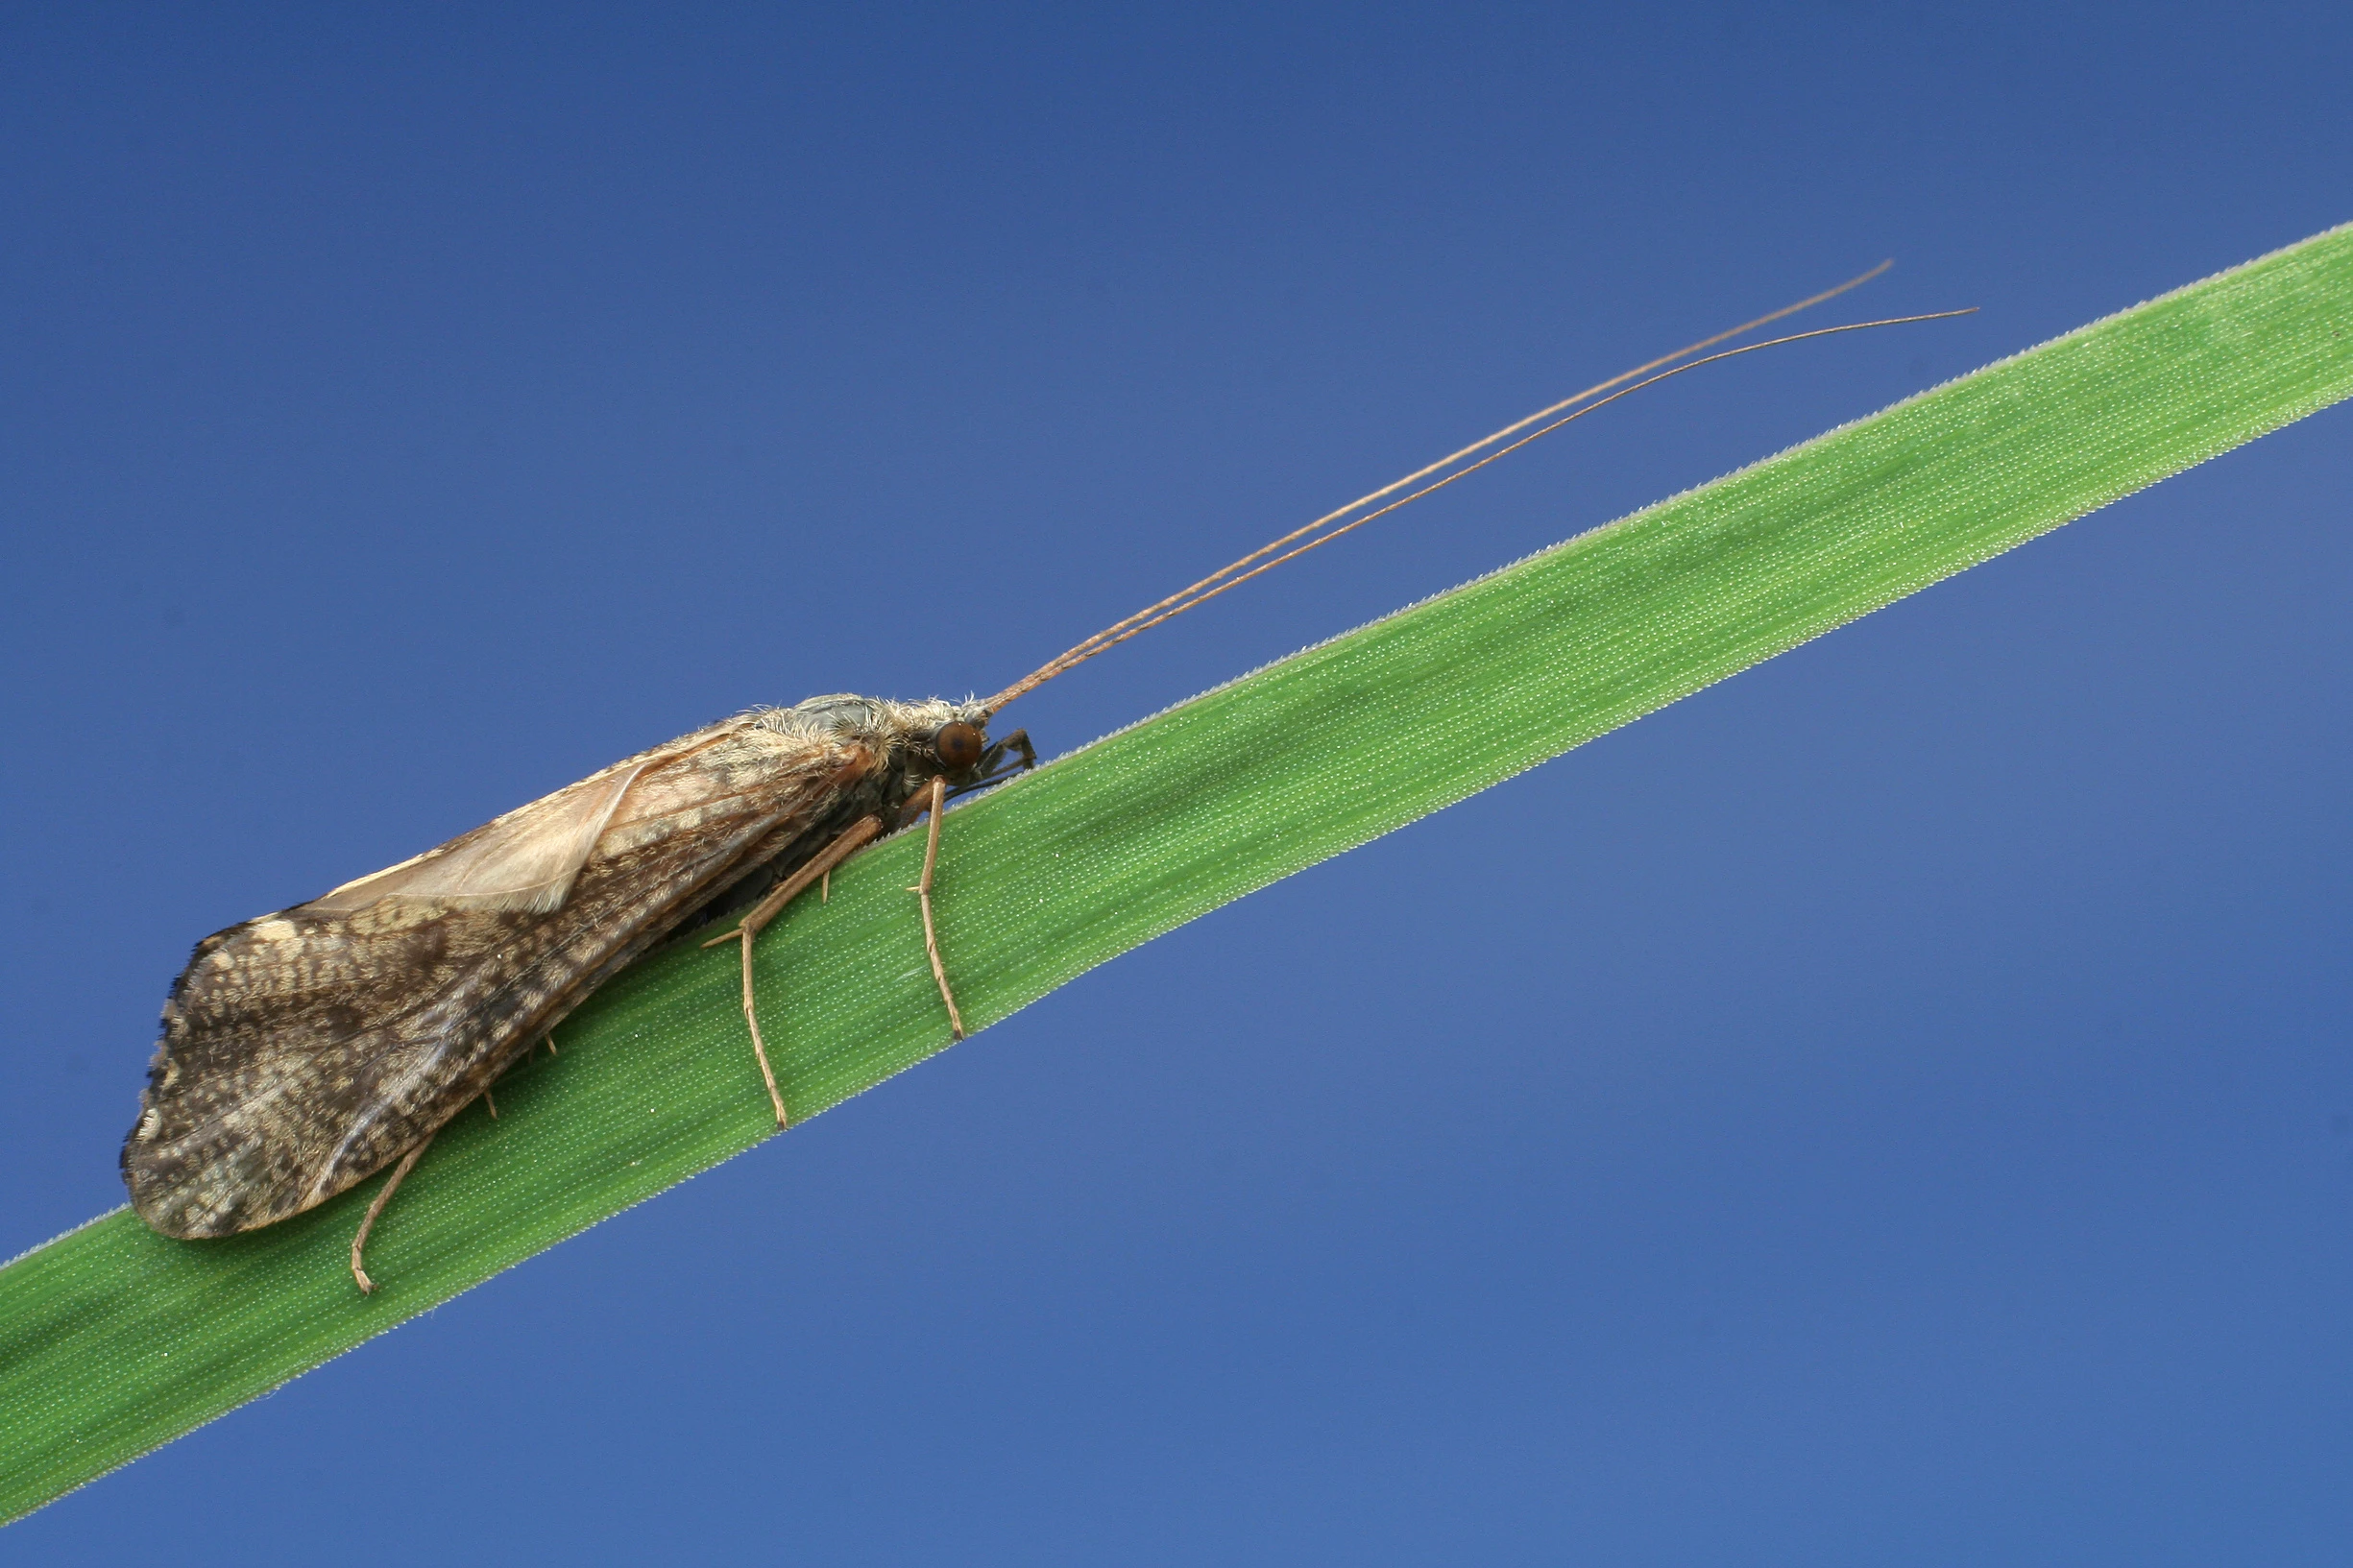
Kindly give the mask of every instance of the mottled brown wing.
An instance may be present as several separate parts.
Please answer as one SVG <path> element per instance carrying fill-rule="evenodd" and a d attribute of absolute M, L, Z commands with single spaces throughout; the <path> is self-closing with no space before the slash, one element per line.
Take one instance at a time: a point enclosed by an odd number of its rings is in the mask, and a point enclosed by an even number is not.
<path fill-rule="evenodd" d="M 813 744 L 736 719 L 624 762 L 389 871 L 345 885 L 321 900 L 224 930 L 201 943 L 165 1006 L 163 1036 L 122 1163 L 135 1211 L 165 1235 L 207 1238 L 254 1228 L 316 1205 L 380 1169 L 436 1130 L 594 987 L 740 875 L 826 825 L 830 810 L 876 763 L 863 747 Z"/>

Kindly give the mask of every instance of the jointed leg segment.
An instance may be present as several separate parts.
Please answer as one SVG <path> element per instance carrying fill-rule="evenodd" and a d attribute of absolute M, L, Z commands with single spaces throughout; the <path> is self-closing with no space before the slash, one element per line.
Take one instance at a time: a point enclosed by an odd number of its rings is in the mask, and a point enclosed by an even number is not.
<path fill-rule="evenodd" d="M 966 1037 L 959 1013 L 944 971 L 935 931 L 931 897 L 946 795 L 945 779 L 934 775 L 929 794 L 929 820 L 926 853 L 919 884 L 913 889 L 919 896 L 928 957 L 950 1019 L 953 1038 L 959 1042 Z"/>
<path fill-rule="evenodd" d="M 869 815 L 860 820 L 759 902 L 733 930 L 703 943 L 706 948 L 736 940 L 740 946 L 742 1004 L 754 1049 L 780 1129 L 788 1126 L 788 1115 L 758 1024 L 752 947 L 758 932 L 777 916 L 788 903 L 813 883 L 829 884 L 831 871 L 884 831 L 881 818 Z M 965 1031 L 940 955 L 931 898 L 947 790 L 945 780 L 934 775 L 928 791 L 911 801 L 900 819 L 903 825 L 914 814 L 929 811 L 930 819 L 925 858 L 919 885 L 910 890 L 919 894 L 927 954 L 948 1013 L 954 1038 L 961 1041 Z M 1024 737 L 1019 749 L 1027 755 L 1029 748 Z"/>
<path fill-rule="evenodd" d="M 858 820 L 830 845 L 775 888 L 748 912 L 735 929 L 702 944 L 708 948 L 732 939 L 740 942 L 743 1007 L 755 1050 L 780 1130 L 788 1124 L 788 1113 L 760 1031 L 757 1016 L 753 968 L 753 944 L 758 932 L 778 915 L 788 903 L 813 882 L 828 877 L 833 869 L 883 831 L 880 818 L 869 816 Z"/>
<path fill-rule="evenodd" d="M 376 1287 L 362 1266 L 362 1253 L 367 1237 L 395 1192 L 432 1141 L 430 1134 L 403 1157 L 372 1201 L 351 1245 L 351 1270 L 362 1293 L 372 1293 Z"/>

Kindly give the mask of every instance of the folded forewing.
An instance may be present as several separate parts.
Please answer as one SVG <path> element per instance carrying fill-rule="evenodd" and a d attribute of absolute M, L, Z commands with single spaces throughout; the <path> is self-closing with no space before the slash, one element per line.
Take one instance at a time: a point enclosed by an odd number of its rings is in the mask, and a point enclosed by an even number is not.
<path fill-rule="evenodd" d="M 874 762 L 865 751 L 790 741 L 733 721 L 648 753 L 386 872 L 348 884 L 324 898 L 208 937 L 174 988 L 140 1120 L 124 1147 L 124 1168 L 138 1213 L 166 1234 L 207 1237 L 251 1228 L 309 1207 L 379 1169 L 439 1126 L 611 971 L 637 955 L 739 874 L 825 816 Z M 555 880 L 564 890 L 547 908 L 510 896 Z"/>

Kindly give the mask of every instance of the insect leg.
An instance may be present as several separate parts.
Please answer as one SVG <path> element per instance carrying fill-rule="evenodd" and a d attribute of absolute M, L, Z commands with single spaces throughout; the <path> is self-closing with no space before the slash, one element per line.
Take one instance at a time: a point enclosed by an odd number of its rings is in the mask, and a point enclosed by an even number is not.
<path fill-rule="evenodd" d="M 788 1126 L 788 1113 L 763 1040 L 757 1017 L 752 951 L 757 933 L 779 913 L 788 902 L 813 882 L 826 878 L 835 867 L 881 832 L 882 822 L 877 816 L 861 818 L 832 843 L 774 889 L 741 919 L 737 929 L 702 944 L 707 948 L 730 940 L 740 941 L 743 1008 L 755 1051 L 780 1129 Z"/>
<path fill-rule="evenodd" d="M 957 786 L 948 792 L 953 797 L 986 788 L 1010 777 L 1037 766 L 1036 755 L 1025 730 L 1013 732 L 988 748 L 978 766 L 980 777 L 970 783 Z M 1008 760 L 1007 751 L 1017 754 Z"/>
<path fill-rule="evenodd" d="M 944 971 L 935 932 L 931 896 L 946 795 L 945 779 L 935 775 L 932 782 L 928 808 L 930 814 L 926 854 L 920 882 L 913 890 L 919 894 L 927 952 L 934 974 L 950 1017 L 953 1038 L 959 1042 L 966 1037 L 958 1010 Z"/>
<path fill-rule="evenodd" d="M 1014 731 L 991 746 L 982 760 L 982 769 L 984 774 L 993 775 L 1029 770 L 1037 766 L 1037 757 L 1025 729 Z M 1017 753 L 1017 761 L 1009 764 L 1005 761 L 1005 754 L 1009 750 Z"/>
<path fill-rule="evenodd" d="M 372 1293 L 376 1287 L 362 1266 L 362 1252 L 369 1234 L 396 1190 L 429 1146 L 433 1135 L 429 1135 L 407 1153 L 396 1168 L 392 1175 L 376 1194 L 352 1241 L 351 1250 L 351 1270 L 362 1293 Z"/>
<path fill-rule="evenodd" d="M 740 920 L 738 928 L 701 944 L 707 949 L 747 933 L 754 936 L 780 913 L 785 905 L 813 881 L 826 877 L 847 857 L 882 831 L 881 818 L 869 815 L 857 821 L 837 839 L 768 894 Z"/>

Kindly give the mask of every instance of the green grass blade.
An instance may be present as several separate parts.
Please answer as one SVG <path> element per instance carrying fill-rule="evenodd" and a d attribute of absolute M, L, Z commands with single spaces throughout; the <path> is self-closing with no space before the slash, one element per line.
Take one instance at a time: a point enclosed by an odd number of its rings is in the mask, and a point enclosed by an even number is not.
<path fill-rule="evenodd" d="M 2348 227 L 2120 314 L 1238 681 L 1095 745 L 953 815 L 938 913 L 968 1021 L 993 1023 L 1104 960 L 1245 893 L 1419 817 L 1703 687 L 2353 393 L 2353 229 Z M 346 1273 L 346 1246 L 369 1190 L 253 1236 L 191 1245 L 158 1238 L 123 1211 L 100 1218 L 0 1269 L 0 1517 L 17 1516 L 771 1134 L 773 1124 L 742 1035 L 733 953 L 672 948 L 616 980 L 560 1032 L 564 1048 L 501 1087 L 502 1120 L 468 1113 L 445 1132 L 377 1230 L 369 1258 L 385 1289 L 363 1300 Z M 908 887 L 921 846 L 910 837 L 882 846 L 837 878 L 830 905 L 804 901 L 762 941 L 764 1013 L 795 1116 L 814 1115 L 918 1062 L 948 1043 Z"/>

